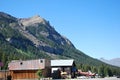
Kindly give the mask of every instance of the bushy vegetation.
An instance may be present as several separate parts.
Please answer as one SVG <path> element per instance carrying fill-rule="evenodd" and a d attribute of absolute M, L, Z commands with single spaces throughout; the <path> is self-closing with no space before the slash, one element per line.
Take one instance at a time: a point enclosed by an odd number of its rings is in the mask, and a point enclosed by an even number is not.
<path fill-rule="evenodd" d="M 40 68 L 36 73 L 38 77 L 39 80 L 43 78 L 43 72 Z"/>

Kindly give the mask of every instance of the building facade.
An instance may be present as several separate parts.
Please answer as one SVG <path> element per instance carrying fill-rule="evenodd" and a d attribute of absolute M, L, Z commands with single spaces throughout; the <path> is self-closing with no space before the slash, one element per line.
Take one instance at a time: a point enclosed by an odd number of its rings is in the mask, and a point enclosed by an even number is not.
<path fill-rule="evenodd" d="M 41 69 L 43 72 L 43 76 L 45 77 L 49 77 L 51 72 L 50 69 L 51 71 L 50 66 L 50 61 L 45 59 L 37 59 L 35 60 L 27 60 L 23 61 L 21 60 L 17 60 L 11 61 L 8 65 L 8 69 L 9 69 L 12 80 L 23 79 L 34 79 L 38 78 L 37 74 L 36 74 L 39 69 Z"/>
<path fill-rule="evenodd" d="M 36 79 L 40 76 L 36 76 L 38 75 L 36 74 L 39 69 L 41 69 L 43 73 L 42 73 L 45 78 L 50 77 L 52 77 L 54 79 L 69 78 L 73 78 L 77 77 L 75 75 L 75 73 L 77 70 L 75 62 L 73 59 L 67 60 L 50 60 L 52 61 L 45 59 L 37 59 L 35 60 L 24 60 L 26 61 L 20 60 L 14 60 L 9 63 L 8 66 L 9 71 L 12 79 L 10 80 L 14 80 L 27 79 Z"/>
<path fill-rule="evenodd" d="M 76 65 L 74 60 L 70 59 L 72 60 L 51 60 L 51 67 L 52 77 L 55 78 L 61 78 L 59 77 L 64 78 L 75 78 L 75 74 L 77 71 Z M 60 75 L 61 76 L 56 76 L 56 74 Z M 58 73 L 57 74 L 57 72 L 58 72 Z M 59 74 L 59 72 L 60 72 L 60 73 Z"/>

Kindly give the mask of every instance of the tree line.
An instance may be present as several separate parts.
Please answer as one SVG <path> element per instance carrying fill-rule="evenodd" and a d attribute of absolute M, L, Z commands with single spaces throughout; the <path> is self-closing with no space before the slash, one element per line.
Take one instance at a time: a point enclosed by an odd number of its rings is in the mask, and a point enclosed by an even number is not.
<path fill-rule="evenodd" d="M 80 69 L 83 71 L 87 72 L 88 71 L 92 71 L 90 72 L 98 74 L 98 76 L 104 78 L 102 77 L 107 77 L 116 76 L 120 75 L 120 67 L 111 66 L 106 64 L 103 64 L 99 66 L 92 66 L 85 64 L 81 64 L 77 66 L 79 70 Z"/>

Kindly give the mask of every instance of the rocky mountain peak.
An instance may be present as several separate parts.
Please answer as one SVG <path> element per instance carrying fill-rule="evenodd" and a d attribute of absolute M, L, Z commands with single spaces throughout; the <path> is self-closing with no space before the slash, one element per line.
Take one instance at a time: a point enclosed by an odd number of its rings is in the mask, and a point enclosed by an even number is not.
<path fill-rule="evenodd" d="M 20 19 L 20 24 L 21 22 L 23 26 L 28 26 L 33 24 L 40 23 L 45 24 L 46 21 L 38 15 L 35 15 L 35 16 L 28 18 L 24 18 Z"/>

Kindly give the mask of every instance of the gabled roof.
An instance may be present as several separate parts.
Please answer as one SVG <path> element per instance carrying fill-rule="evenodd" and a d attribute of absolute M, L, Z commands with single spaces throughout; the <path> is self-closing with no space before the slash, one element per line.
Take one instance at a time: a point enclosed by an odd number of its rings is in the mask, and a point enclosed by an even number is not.
<path fill-rule="evenodd" d="M 11 61 L 8 65 L 9 70 L 31 70 L 44 69 L 45 67 L 45 59 L 38 59 L 36 60 L 25 60 L 27 61 L 17 60 Z"/>
<path fill-rule="evenodd" d="M 72 59 L 70 60 L 51 60 L 51 65 L 52 67 L 57 66 L 72 66 L 74 62 L 74 60 Z"/>

